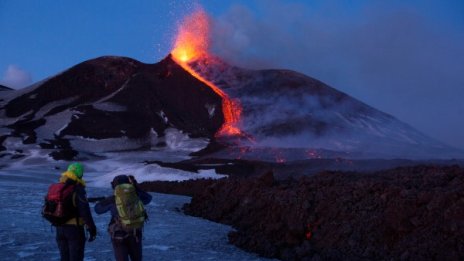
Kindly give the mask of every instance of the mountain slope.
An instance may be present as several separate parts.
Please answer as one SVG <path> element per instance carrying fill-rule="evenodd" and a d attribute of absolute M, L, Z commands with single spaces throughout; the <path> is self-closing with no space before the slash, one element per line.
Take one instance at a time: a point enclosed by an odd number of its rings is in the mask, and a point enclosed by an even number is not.
<path fill-rule="evenodd" d="M 194 66 L 203 75 L 241 103 L 243 110 L 243 115 L 240 127 L 243 131 L 254 137 L 256 142 L 250 147 L 305 148 L 320 149 L 320 153 L 314 157 L 318 157 L 326 150 L 346 152 L 351 154 L 347 157 L 374 158 L 393 158 L 397 157 L 418 158 L 463 156 L 463 153 L 425 135 L 403 122 L 321 82 L 308 76 L 290 70 L 248 70 L 227 65 L 220 60 L 213 58 L 197 62 Z"/>
<path fill-rule="evenodd" d="M 8 91 L 13 90 L 13 89 L 3 85 L 0 85 L 0 91 Z"/>
<path fill-rule="evenodd" d="M 28 144 L 39 144 L 42 148 L 65 152 L 63 157 L 72 158 L 80 152 L 89 152 L 142 149 L 166 145 L 166 135 L 197 137 L 212 139 L 218 138 L 227 148 L 212 155 L 216 157 L 265 159 L 269 156 L 278 160 L 298 160 L 316 158 L 446 158 L 463 156 L 462 152 L 453 149 L 423 134 L 392 116 L 377 110 L 311 77 L 290 70 L 249 70 L 230 66 L 215 58 L 199 60 L 190 65 L 201 75 L 221 89 L 231 98 L 239 103 L 242 109 L 241 118 L 236 125 L 245 135 L 214 137 L 224 122 L 221 97 L 205 84 L 186 71 L 169 56 L 155 64 L 145 64 L 129 58 L 108 56 L 86 61 L 44 81 L 24 89 L 0 93 L 0 139 L 3 150 L 14 150 Z"/>
<path fill-rule="evenodd" d="M 164 137 L 166 128 L 174 128 L 187 133 L 194 137 L 212 137 L 222 124 L 221 99 L 205 85 L 186 72 L 168 57 L 157 64 L 144 64 L 128 58 L 116 57 L 102 57 L 81 63 L 60 74 L 26 90 L 22 90 L 4 101 L 0 111 L 3 115 L 1 123 L 3 137 L 20 137 L 23 143 L 39 143 L 45 148 L 72 147 L 81 147 L 77 150 L 95 150 L 90 146 L 70 146 L 69 141 L 108 141 L 101 150 L 130 149 L 153 146 L 157 143 L 157 137 Z M 123 139 L 123 142 L 115 142 L 115 138 Z M 210 108 L 216 108 L 213 113 Z"/>

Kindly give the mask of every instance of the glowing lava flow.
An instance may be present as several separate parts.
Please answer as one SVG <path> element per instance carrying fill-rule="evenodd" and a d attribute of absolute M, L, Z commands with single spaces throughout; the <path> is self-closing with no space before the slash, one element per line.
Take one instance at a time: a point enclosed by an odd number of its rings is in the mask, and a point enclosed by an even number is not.
<path fill-rule="evenodd" d="M 233 100 L 223 91 L 210 81 L 201 76 L 190 64 L 199 59 L 208 59 L 209 35 L 209 20 L 207 15 L 202 9 L 198 9 L 191 15 L 187 16 L 179 27 L 179 30 L 176 39 L 174 48 L 171 53 L 174 60 L 185 70 L 193 76 L 208 86 L 217 94 L 222 98 L 222 109 L 224 116 L 224 123 L 221 128 L 216 134 L 216 136 L 223 136 L 238 135 L 242 133 L 240 129 L 236 127 L 241 115 L 241 107 L 239 103 Z"/>

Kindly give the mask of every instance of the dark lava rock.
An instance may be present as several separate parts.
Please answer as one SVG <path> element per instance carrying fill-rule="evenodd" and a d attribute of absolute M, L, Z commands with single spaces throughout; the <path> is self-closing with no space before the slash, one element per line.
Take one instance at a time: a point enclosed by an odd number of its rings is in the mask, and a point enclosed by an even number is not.
<path fill-rule="evenodd" d="M 144 162 L 147 164 L 156 164 L 163 167 L 177 169 L 192 172 L 198 172 L 199 170 L 203 170 L 214 169 L 217 174 L 221 174 L 228 175 L 235 177 L 246 177 L 255 176 L 261 174 L 267 170 L 274 168 L 276 164 L 267 162 L 246 160 L 234 159 L 227 159 L 205 158 L 198 158 L 175 162 L 165 162 L 156 160 Z"/>
<path fill-rule="evenodd" d="M 159 193 L 181 195 L 190 196 L 201 193 L 205 188 L 215 183 L 217 180 L 207 179 L 198 179 L 194 180 L 178 181 L 173 182 L 167 181 L 158 181 L 144 182 L 140 184 L 140 188 L 146 191 L 156 192 Z"/>
<path fill-rule="evenodd" d="M 12 88 L 2 85 L 0 85 L 0 91 L 9 91 L 14 90 Z"/>
<path fill-rule="evenodd" d="M 191 203 L 184 206 L 184 210 L 188 214 L 231 225 L 237 230 L 229 234 L 230 242 L 244 249 L 256 252 L 264 256 L 292 260 L 464 260 L 464 170 L 457 166 L 422 166 L 404 167 L 368 174 L 333 172 L 324 172 L 296 180 L 276 181 L 270 172 L 261 177 L 242 179 L 232 178 L 219 180 L 193 196 Z"/>
<path fill-rule="evenodd" d="M 5 148 L 7 147 L 3 146 L 3 143 L 7 137 L 8 136 L 0 136 L 0 151 L 3 151 L 7 149 Z"/>
<path fill-rule="evenodd" d="M 53 109 L 48 112 L 49 115 L 55 114 L 68 108 L 84 103 L 93 102 L 110 94 L 120 88 L 123 84 L 132 74 L 136 72 L 141 63 L 129 58 L 102 57 L 81 63 L 58 75 L 48 80 L 39 87 L 9 102 L 5 107 L 6 116 L 11 117 L 17 117 L 29 111 L 36 112 L 46 105 L 50 103 L 70 98 L 77 97 L 73 102 Z"/>
<path fill-rule="evenodd" d="M 5 127 L 12 130 L 9 135 L 18 137 L 27 136 L 25 143 L 41 143 L 52 138 L 61 139 L 71 135 L 76 139 L 93 139 L 97 140 L 123 137 L 138 141 L 142 140 L 150 142 L 150 136 L 154 131 L 158 137 L 162 137 L 166 128 L 175 128 L 194 137 L 203 137 L 212 138 L 223 123 L 222 98 L 209 87 L 197 79 L 172 60 L 170 56 L 155 64 L 145 64 L 129 58 L 105 56 L 83 62 L 59 74 L 20 92 L 0 108 L 11 123 Z M 53 135 L 44 136 L 44 129 Z M 39 133 L 38 128 L 43 128 Z M 216 109 L 212 113 L 211 108 Z"/>
<path fill-rule="evenodd" d="M 53 159 L 58 160 L 72 160 L 76 158 L 76 157 L 79 153 L 70 146 L 69 140 L 65 139 L 57 138 L 53 140 L 49 140 L 46 142 L 39 144 L 41 148 L 46 149 L 56 149 L 50 153 L 50 155 Z"/>

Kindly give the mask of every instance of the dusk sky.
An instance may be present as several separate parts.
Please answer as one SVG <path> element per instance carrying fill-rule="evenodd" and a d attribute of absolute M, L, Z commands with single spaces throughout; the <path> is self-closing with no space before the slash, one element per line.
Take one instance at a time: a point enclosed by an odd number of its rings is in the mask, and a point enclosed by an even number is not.
<path fill-rule="evenodd" d="M 212 24 L 211 51 L 228 62 L 239 66 L 256 69 L 273 68 L 292 69 L 318 79 L 374 107 L 392 115 L 430 136 L 453 146 L 464 149 L 464 1 L 458 0 L 358 0 L 350 1 L 334 0 L 280 1 L 275 0 L 237 1 L 206 1 L 194 1 L 203 7 L 210 16 Z M 105 55 L 127 56 L 146 63 L 155 63 L 165 57 L 171 50 L 178 22 L 195 8 L 193 1 L 54 1 L 50 0 L 32 1 L 0 0 L 0 83 L 17 89 L 56 74 L 76 64 L 89 59 Z"/>

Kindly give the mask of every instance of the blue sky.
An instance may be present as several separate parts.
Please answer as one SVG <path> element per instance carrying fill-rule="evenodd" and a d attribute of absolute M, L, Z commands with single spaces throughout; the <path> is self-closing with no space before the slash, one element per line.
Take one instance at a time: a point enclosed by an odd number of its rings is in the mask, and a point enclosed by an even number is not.
<path fill-rule="evenodd" d="M 334 0 L 280 1 L 276 0 L 236 1 L 206 1 L 195 1 L 205 8 L 214 23 L 212 51 L 227 61 L 243 67 L 258 68 L 284 68 L 296 70 L 318 79 L 408 123 L 432 137 L 464 149 L 464 101 L 464 1 L 454 0 L 392 0 L 388 1 L 372 0 L 356 0 L 350 1 Z M 56 1 L 50 0 L 32 1 L 0 0 L 0 82 L 17 88 L 53 75 L 85 60 L 104 55 L 115 55 L 126 56 L 148 63 L 157 62 L 169 53 L 178 22 L 195 7 L 191 1 L 154 1 L 150 0 L 128 1 Z"/>

